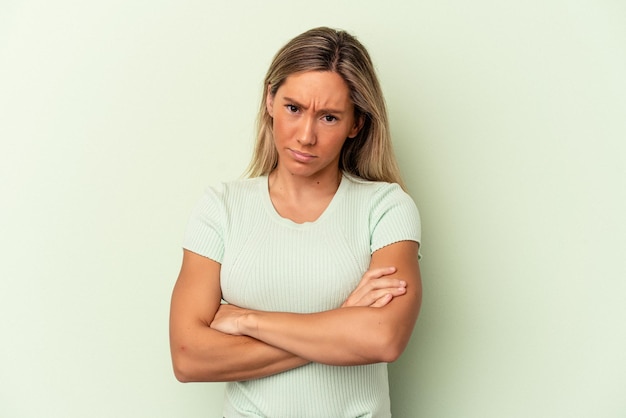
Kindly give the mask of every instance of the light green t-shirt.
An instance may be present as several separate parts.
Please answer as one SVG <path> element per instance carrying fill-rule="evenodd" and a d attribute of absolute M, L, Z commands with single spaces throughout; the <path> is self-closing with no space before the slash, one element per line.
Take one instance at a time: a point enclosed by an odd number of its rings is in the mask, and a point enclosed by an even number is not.
<path fill-rule="evenodd" d="M 356 286 L 369 265 L 372 253 L 386 245 L 405 240 L 420 242 L 421 231 L 419 214 L 413 200 L 396 184 L 367 181 L 344 175 L 336 194 L 327 208 L 316 221 L 299 224 L 280 216 L 274 208 L 269 196 L 266 176 L 231 182 L 207 190 L 192 214 L 184 240 L 184 248 L 221 263 L 221 287 L 224 300 L 238 306 L 257 310 L 308 313 L 338 308 Z M 391 417 L 386 363 L 357 366 L 334 366 L 312 363 L 269 377 L 227 384 L 224 414 L 226 418 L 249 417 L 284 418 L 320 418 Z"/>

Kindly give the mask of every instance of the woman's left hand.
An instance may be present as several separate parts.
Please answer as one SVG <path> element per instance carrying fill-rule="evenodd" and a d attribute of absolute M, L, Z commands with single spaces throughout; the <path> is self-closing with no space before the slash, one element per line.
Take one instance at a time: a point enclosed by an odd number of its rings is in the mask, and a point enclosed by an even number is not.
<path fill-rule="evenodd" d="M 406 282 L 395 278 L 391 278 L 385 277 L 396 272 L 396 267 L 386 267 L 382 268 L 377 268 L 366 271 L 357 287 L 342 304 L 341 308 L 358 306 L 363 307 L 373 307 L 378 308 L 386 306 L 394 297 L 403 296 L 406 292 Z"/>

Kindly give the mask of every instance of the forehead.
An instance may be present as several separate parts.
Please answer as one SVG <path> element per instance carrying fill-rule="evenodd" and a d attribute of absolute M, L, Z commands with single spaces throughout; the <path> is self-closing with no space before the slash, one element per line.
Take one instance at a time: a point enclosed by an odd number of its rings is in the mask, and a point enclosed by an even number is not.
<path fill-rule="evenodd" d="M 310 103 L 322 106 L 340 106 L 345 107 L 351 105 L 350 92 L 348 85 L 345 81 L 338 73 L 329 71 L 307 71 L 289 75 L 277 91 L 277 95 L 299 101 L 303 104 L 308 104 Z"/>

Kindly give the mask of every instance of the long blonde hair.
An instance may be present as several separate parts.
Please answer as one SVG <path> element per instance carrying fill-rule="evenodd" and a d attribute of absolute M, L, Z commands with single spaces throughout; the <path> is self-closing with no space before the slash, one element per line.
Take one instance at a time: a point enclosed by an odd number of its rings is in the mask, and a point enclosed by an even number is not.
<path fill-rule="evenodd" d="M 267 72 L 257 120 L 257 138 L 253 157 L 247 171 L 249 178 L 268 174 L 277 166 L 278 156 L 274 143 L 272 128 L 272 119 L 266 108 L 266 98 L 268 94 L 274 95 L 287 77 L 298 72 L 311 71 L 333 71 L 340 75 L 348 84 L 351 99 L 354 105 L 356 118 L 363 117 L 363 126 L 356 137 L 346 141 L 341 151 L 339 166 L 340 170 L 367 180 L 394 182 L 404 187 L 392 147 L 386 107 L 381 88 L 368 52 L 356 38 L 346 32 L 325 27 L 320 27 L 305 32 L 294 38 L 277 52 Z"/>

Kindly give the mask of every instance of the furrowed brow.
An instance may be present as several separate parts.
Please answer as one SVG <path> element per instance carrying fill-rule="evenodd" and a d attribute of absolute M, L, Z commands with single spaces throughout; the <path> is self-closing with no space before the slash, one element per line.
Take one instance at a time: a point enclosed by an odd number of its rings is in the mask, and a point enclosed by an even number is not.
<path fill-rule="evenodd" d="M 345 112 L 346 111 L 336 109 L 326 108 L 322 108 L 317 111 L 317 113 L 322 114 L 344 114 Z M 292 98 L 285 96 L 283 96 L 283 100 L 284 100 L 296 106 L 305 110 L 309 109 L 308 108 L 308 107 L 302 104 L 296 100 Z"/>

